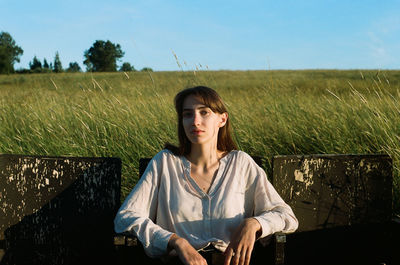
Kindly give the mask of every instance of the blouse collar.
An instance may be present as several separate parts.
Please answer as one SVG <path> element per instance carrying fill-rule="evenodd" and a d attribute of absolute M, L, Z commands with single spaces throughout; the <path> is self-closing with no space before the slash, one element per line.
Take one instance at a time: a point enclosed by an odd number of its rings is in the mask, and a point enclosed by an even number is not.
<path fill-rule="evenodd" d="M 217 170 L 217 173 L 212 183 L 208 192 L 208 193 L 204 192 L 197 184 L 193 178 L 191 176 L 191 163 L 185 156 L 181 156 L 181 160 L 183 165 L 184 173 L 186 179 L 190 184 L 191 188 L 195 190 L 197 194 L 203 197 L 207 196 L 212 197 L 213 194 L 217 191 L 223 180 L 223 173 L 225 170 L 226 165 L 233 152 L 234 151 L 230 151 L 229 153 L 222 157 L 219 161 L 219 166 Z"/>

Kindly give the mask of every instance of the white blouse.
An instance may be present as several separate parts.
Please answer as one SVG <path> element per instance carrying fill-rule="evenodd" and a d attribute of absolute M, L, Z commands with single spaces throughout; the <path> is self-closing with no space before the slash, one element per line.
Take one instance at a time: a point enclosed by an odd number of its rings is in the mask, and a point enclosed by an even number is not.
<path fill-rule="evenodd" d="M 211 243 L 219 250 L 224 251 L 228 245 L 233 232 L 245 218 L 253 217 L 258 220 L 262 228 L 262 237 L 281 231 L 287 233 L 294 232 L 298 226 L 298 222 L 292 210 L 282 199 L 267 179 L 265 171 L 257 165 L 249 155 L 242 151 L 232 151 L 222 158 L 215 178 L 208 193 L 203 192 L 190 176 L 191 164 L 184 156 L 177 156 L 168 150 L 161 150 L 150 162 L 145 172 L 121 206 L 114 221 L 116 233 L 129 231 L 138 237 L 149 257 L 158 257 L 167 254 L 168 241 L 173 233 L 184 238 L 196 249 L 202 249 Z"/>

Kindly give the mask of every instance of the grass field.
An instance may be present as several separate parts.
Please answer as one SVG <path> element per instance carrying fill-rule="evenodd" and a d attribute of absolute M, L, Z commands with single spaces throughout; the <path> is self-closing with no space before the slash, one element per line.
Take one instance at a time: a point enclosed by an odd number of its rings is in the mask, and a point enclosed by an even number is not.
<path fill-rule="evenodd" d="M 215 88 L 223 97 L 228 107 L 233 124 L 235 138 L 240 148 L 252 155 L 259 155 L 269 158 L 278 154 L 355 153 L 383 153 L 391 155 L 394 162 L 394 188 L 395 212 L 400 213 L 400 71 L 360 71 L 309 70 L 305 71 L 212 71 L 103 73 L 0 75 L 0 153 L 65 156 L 114 156 L 122 158 L 122 200 L 136 183 L 138 176 L 138 157 L 149 157 L 161 150 L 165 142 L 176 143 L 176 121 L 173 105 L 173 97 L 182 88 L 195 85 L 205 85 Z"/>

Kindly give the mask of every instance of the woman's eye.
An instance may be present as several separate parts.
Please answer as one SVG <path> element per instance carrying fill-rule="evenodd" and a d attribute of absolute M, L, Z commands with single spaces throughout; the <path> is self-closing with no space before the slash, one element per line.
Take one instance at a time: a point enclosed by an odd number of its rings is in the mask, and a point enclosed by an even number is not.
<path fill-rule="evenodd" d="M 184 118 L 188 118 L 191 117 L 192 113 L 190 112 L 184 112 L 183 115 Z"/>
<path fill-rule="evenodd" d="M 206 111 L 201 111 L 200 113 L 203 115 L 206 115 L 210 112 Z"/>

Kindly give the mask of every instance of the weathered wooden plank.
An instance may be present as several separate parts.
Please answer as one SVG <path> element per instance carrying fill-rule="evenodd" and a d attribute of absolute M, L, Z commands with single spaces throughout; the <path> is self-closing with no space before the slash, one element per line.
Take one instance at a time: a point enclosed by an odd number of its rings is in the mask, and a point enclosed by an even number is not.
<path fill-rule="evenodd" d="M 283 198 L 292 208 L 299 220 L 299 229 L 294 233 L 287 236 L 286 253 L 286 264 L 399 264 L 399 255 L 393 250 L 398 246 L 400 235 L 400 226 L 392 221 L 392 161 L 388 155 L 307 155 L 303 156 L 274 156 L 273 165 L 274 185 Z"/>
<path fill-rule="evenodd" d="M 283 198 L 293 209 L 299 221 L 299 227 L 298 232 L 348 225 L 390 221 L 392 214 L 392 159 L 386 155 L 311 155 L 297 156 L 275 156 L 273 162 L 273 171 L 274 185 Z"/>
<path fill-rule="evenodd" d="M 95 252 L 107 249 L 112 252 L 113 219 L 120 204 L 120 181 L 121 161 L 117 158 L 93 158 L 55 157 L 12 155 L 0 155 L 0 235 L 5 243 L 5 254 L 1 264 L 25 264 L 28 260 L 30 264 L 70 264 L 83 263 L 94 258 L 103 256 Z"/>

